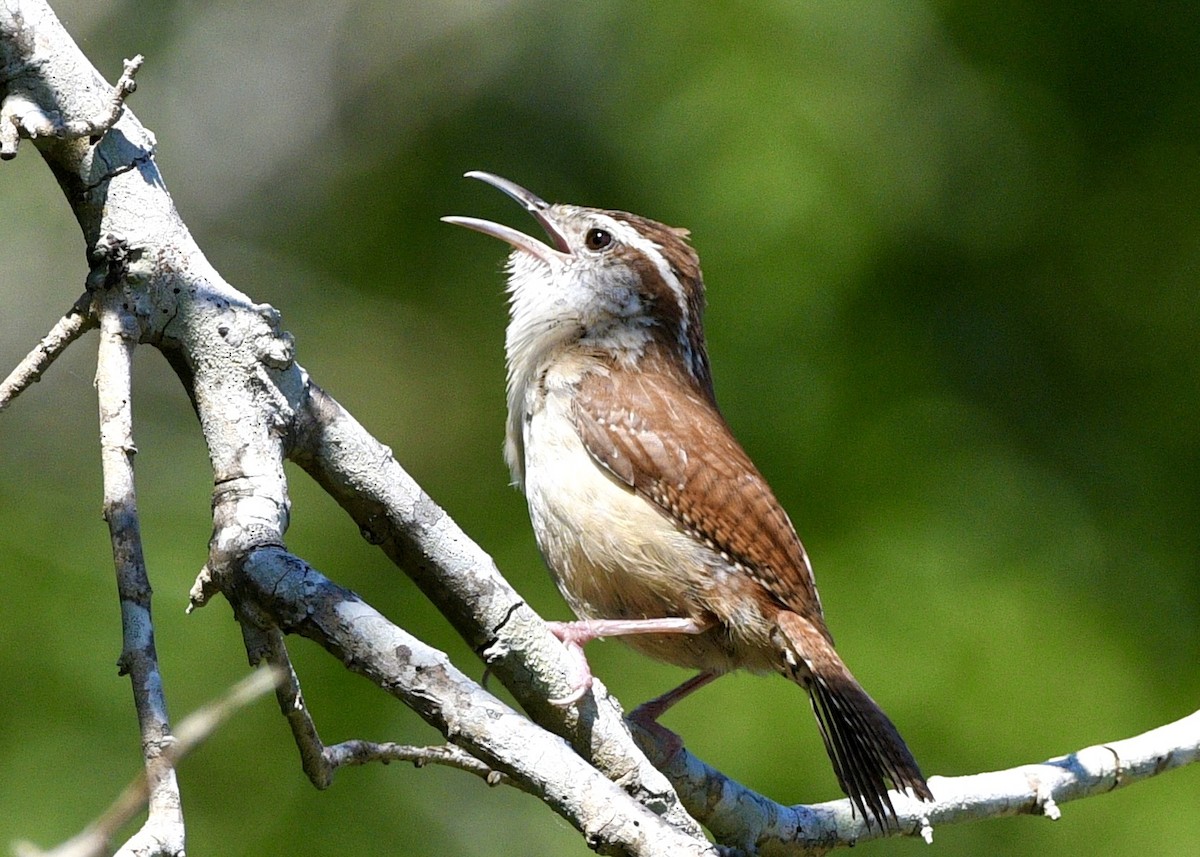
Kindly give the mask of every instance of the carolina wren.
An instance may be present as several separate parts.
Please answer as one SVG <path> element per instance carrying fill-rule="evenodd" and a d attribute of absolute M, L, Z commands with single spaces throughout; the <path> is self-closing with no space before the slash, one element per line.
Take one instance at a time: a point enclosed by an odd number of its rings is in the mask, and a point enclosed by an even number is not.
<path fill-rule="evenodd" d="M 805 549 L 767 483 L 733 436 L 715 401 L 703 327 L 704 289 L 697 255 L 687 242 L 688 233 L 633 214 L 546 202 L 498 175 L 467 172 L 521 202 L 548 233 L 549 245 L 501 224 L 462 216 L 443 219 L 500 239 L 514 248 L 507 261 L 510 319 L 506 339 L 508 414 L 504 455 L 516 484 L 524 489 L 538 545 L 561 592 L 581 621 L 552 625 L 579 658 L 583 677 L 567 704 L 586 692 L 591 680 L 580 646 L 596 636 L 621 636 L 634 648 L 657 659 L 701 671 L 698 676 L 638 710 L 651 721 L 682 697 L 732 669 L 780 673 L 807 690 L 839 784 L 865 818 L 883 828 L 896 820 L 886 781 L 927 801 L 933 798 L 917 764 L 892 722 L 857 682 L 833 647 Z"/>

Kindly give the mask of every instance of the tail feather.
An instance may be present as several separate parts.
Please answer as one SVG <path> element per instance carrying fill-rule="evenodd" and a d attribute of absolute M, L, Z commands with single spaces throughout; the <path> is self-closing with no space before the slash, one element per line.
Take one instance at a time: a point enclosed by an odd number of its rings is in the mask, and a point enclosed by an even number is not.
<path fill-rule="evenodd" d="M 904 789 L 923 800 L 933 800 L 927 784 L 906 744 L 890 720 L 849 672 L 826 637 L 804 618 L 789 611 L 781 611 L 777 622 L 785 638 L 786 670 L 789 676 L 807 689 L 825 746 L 840 786 L 869 824 L 873 822 L 882 830 L 895 825 L 896 813 L 888 792 L 888 781 L 898 790 Z"/>

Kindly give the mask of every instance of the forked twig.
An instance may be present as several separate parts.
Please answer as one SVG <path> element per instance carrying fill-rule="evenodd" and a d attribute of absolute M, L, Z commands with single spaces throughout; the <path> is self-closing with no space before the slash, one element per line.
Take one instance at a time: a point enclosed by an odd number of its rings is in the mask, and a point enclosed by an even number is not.
<path fill-rule="evenodd" d="M 418 768 L 430 763 L 448 766 L 477 775 L 490 785 L 520 785 L 514 780 L 455 745 L 419 747 L 388 742 L 374 742 L 358 739 L 352 739 L 326 746 L 320 738 L 287 651 L 284 636 L 276 627 L 264 631 L 265 652 L 262 656 L 283 676 L 275 691 L 281 711 L 287 720 L 300 754 L 303 770 L 317 789 L 324 789 L 331 785 L 336 771 L 343 766 L 355 766 L 379 762 L 385 764 L 395 761 L 411 762 Z"/>
<path fill-rule="evenodd" d="M 121 117 L 127 97 L 136 90 L 135 77 L 145 58 L 140 54 L 124 61 L 123 72 L 105 106 L 92 117 L 67 119 L 56 113 L 47 111 L 31 97 L 22 91 L 11 91 L 0 106 L 0 159 L 9 160 L 16 156 L 21 135 L 30 138 L 52 138 L 64 140 L 85 138 L 96 140 L 114 126 Z"/>

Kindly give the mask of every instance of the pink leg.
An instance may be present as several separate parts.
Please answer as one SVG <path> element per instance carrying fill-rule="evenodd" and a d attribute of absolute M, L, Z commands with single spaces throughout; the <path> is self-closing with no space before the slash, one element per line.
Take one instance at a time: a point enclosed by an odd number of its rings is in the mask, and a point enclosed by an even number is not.
<path fill-rule="evenodd" d="M 553 622 L 547 623 L 552 633 L 565 644 L 575 661 L 576 681 L 570 694 L 564 697 L 549 700 L 552 704 L 566 706 L 578 701 L 591 687 L 593 678 L 583 650 L 583 645 L 597 638 L 641 634 L 701 634 L 711 626 L 711 622 L 701 622 L 694 619 L 672 618 L 610 620 L 606 619 L 580 620 L 572 622 Z"/>

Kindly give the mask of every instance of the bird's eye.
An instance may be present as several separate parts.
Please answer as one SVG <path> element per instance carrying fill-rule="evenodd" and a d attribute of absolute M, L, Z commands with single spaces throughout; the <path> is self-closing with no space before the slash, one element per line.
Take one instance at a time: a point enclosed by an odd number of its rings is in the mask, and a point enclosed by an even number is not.
<path fill-rule="evenodd" d="M 585 245 L 589 250 L 596 251 L 602 250 L 612 244 L 613 240 L 612 234 L 606 230 L 598 228 L 593 228 L 588 230 L 585 236 Z"/>

